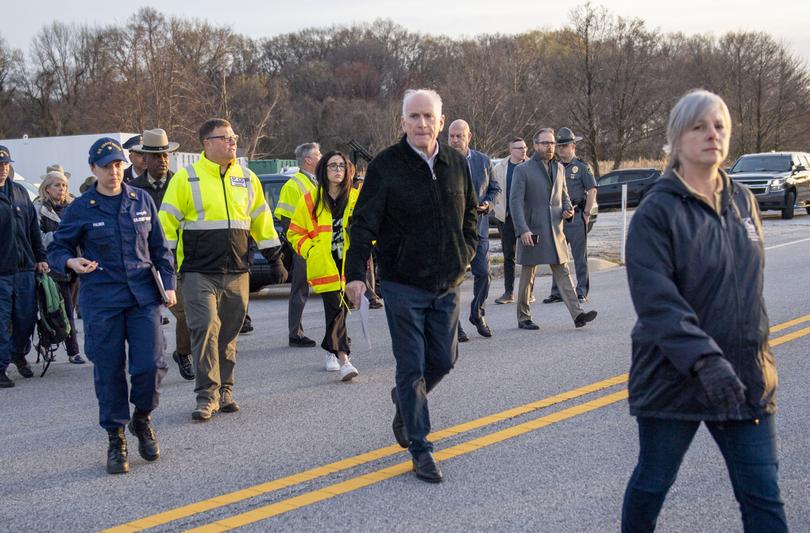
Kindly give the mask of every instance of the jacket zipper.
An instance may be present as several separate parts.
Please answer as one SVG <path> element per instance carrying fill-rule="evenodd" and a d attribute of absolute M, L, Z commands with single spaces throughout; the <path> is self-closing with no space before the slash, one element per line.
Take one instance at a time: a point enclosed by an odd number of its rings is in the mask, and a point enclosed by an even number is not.
<path fill-rule="evenodd" d="M 224 273 L 229 273 L 231 269 L 231 255 L 230 255 L 232 246 L 231 239 L 231 222 L 228 205 L 227 194 L 225 186 L 225 176 L 222 176 L 221 179 L 222 189 L 227 221 L 228 249 L 226 261 L 226 272 Z"/>

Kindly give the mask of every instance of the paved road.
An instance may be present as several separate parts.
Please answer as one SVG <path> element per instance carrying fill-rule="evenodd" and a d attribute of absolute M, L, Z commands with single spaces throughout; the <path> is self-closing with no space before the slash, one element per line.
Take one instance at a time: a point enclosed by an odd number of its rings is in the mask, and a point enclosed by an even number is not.
<path fill-rule="evenodd" d="M 371 312 L 374 349 L 366 347 L 355 315 L 349 320 L 360 377 L 350 384 L 338 383 L 334 374 L 324 372 L 321 349 L 293 349 L 286 347 L 286 289 L 271 289 L 250 301 L 257 332 L 240 340 L 236 395 L 244 410 L 236 414 L 218 414 L 209 424 L 192 424 L 193 385 L 181 379 L 173 363 L 154 419 L 164 455 L 150 465 L 131 453 L 131 474 L 113 477 L 104 473 L 106 434 L 99 428 L 90 367 L 70 366 L 62 353 L 45 378 L 25 380 L 13 389 L 0 391 L 0 486 L 3 494 L 0 531 L 89 531 L 135 522 L 122 531 L 155 526 L 154 531 L 174 531 L 206 526 L 213 531 L 241 525 L 245 531 L 287 530 L 304 531 L 426 531 L 617 531 L 623 490 L 637 454 L 635 422 L 627 413 L 623 376 L 629 366 L 629 334 L 634 318 L 622 267 L 594 275 L 591 306 L 601 313 L 591 326 L 576 331 L 563 306 L 533 306 L 540 332 L 517 330 L 514 305 L 488 307 L 488 317 L 496 335 L 491 340 L 478 337 L 471 326 L 472 340 L 462 346 L 457 367 L 430 397 L 434 431 L 447 482 L 437 486 L 424 484 L 406 472 L 408 455 L 392 444 L 389 391 L 393 381 L 393 361 L 383 310 Z M 782 220 L 767 220 L 767 297 L 772 326 L 803 316 L 805 320 L 774 333 L 780 380 L 778 427 L 782 461 L 780 475 L 789 521 L 794 531 L 810 531 L 810 412 L 805 401 L 810 372 L 806 359 L 810 342 L 810 304 L 805 290 L 810 246 L 810 226 L 810 216 L 796 217 L 787 233 Z M 740 531 L 741 525 L 720 454 L 704 429 L 700 431 L 662 512 L 659 531 Z M 305 314 L 306 332 L 317 338 L 323 333 L 321 300 L 312 297 Z M 546 294 L 550 281 L 546 276 L 537 283 L 538 298 Z M 469 281 L 464 287 L 464 311 L 471 297 Z M 493 295 L 503 287 L 495 281 Z"/>

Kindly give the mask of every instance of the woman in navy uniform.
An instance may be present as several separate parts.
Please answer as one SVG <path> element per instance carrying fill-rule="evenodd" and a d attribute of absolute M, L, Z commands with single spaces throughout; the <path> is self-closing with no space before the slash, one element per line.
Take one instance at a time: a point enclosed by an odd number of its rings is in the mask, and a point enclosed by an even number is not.
<path fill-rule="evenodd" d="M 139 454 L 149 462 L 159 458 L 158 442 L 150 423 L 150 414 L 158 403 L 158 387 L 168 368 L 163 356 L 164 344 L 161 330 L 160 308 L 163 300 L 153 269 L 153 265 L 165 289 L 165 303 L 170 306 L 176 302 L 173 259 L 158 220 L 156 206 L 146 192 L 123 184 L 123 174 L 126 158 L 119 142 L 111 138 L 101 138 L 89 150 L 89 165 L 98 182 L 68 207 L 48 249 L 49 257 L 56 270 L 63 272 L 70 268 L 82 277 L 79 300 L 85 327 L 85 352 L 94 365 L 94 384 L 100 412 L 99 423 L 110 434 L 106 469 L 110 474 L 126 473 L 129 469 L 124 428 L 126 424 L 139 441 Z M 130 374 L 131 394 L 127 393 L 126 368 Z M 135 406 L 131 420 L 128 400 Z M 77 246 L 83 252 L 76 258 Z"/>

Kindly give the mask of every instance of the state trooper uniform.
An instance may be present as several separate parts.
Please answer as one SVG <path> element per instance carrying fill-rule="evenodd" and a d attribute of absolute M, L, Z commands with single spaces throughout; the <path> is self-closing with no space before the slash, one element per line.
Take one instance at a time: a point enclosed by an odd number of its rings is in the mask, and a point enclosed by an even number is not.
<path fill-rule="evenodd" d="M 131 421 L 128 402 L 134 403 L 135 409 L 130 429 L 139 439 L 139 453 L 147 460 L 157 460 L 159 452 L 148 415 L 158 406 L 159 386 L 168 369 L 163 355 L 164 342 L 161 330 L 161 294 L 151 267 L 157 270 L 165 289 L 173 291 L 176 282 L 172 255 L 158 220 L 158 213 L 153 201 L 145 192 L 122 183 L 120 196 L 101 195 L 95 184 L 68 207 L 48 249 L 48 259 L 54 270 L 65 272 L 67 261 L 75 257 L 78 247 L 83 258 L 99 263 L 96 269 L 81 276 L 79 299 L 85 330 L 85 352 L 94 365 L 94 384 L 99 406 L 99 424 L 109 432 L 108 470 L 111 474 L 128 472 L 126 441 L 122 427 Z M 89 163 L 102 168 L 116 161 L 127 161 L 119 143 L 111 138 L 102 138 L 91 147 Z M 131 393 L 127 391 L 126 369 L 130 374 Z"/>
<path fill-rule="evenodd" d="M 589 291 L 589 278 L 587 256 L 587 225 L 584 219 L 584 210 L 587 192 L 596 187 L 596 181 L 588 165 L 580 159 L 574 157 L 571 162 L 567 163 L 560 161 L 565 170 L 567 190 L 572 204 L 575 208 L 575 216 L 570 220 L 565 220 L 563 229 L 566 240 L 570 245 L 575 266 L 577 283 L 576 292 L 579 299 L 587 298 Z M 557 146 L 578 142 L 582 137 L 575 136 L 569 128 L 561 128 L 557 133 Z M 557 284 L 552 282 L 551 294 L 543 303 L 550 303 L 562 300 Z"/>

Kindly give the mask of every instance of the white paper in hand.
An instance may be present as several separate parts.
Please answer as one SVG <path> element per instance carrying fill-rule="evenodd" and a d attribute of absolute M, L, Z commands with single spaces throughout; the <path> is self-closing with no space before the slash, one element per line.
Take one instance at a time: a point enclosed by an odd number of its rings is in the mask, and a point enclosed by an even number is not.
<path fill-rule="evenodd" d="M 368 325 L 369 311 L 370 307 L 368 298 L 364 295 L 362 295 L 361 299 L 359 312 L 360 316 L 361 326 L 363 334 L 368 344 L 369 350 L 370 352 L 372 350 L 372 346 L 369 331 L 369 323 Z"/>

